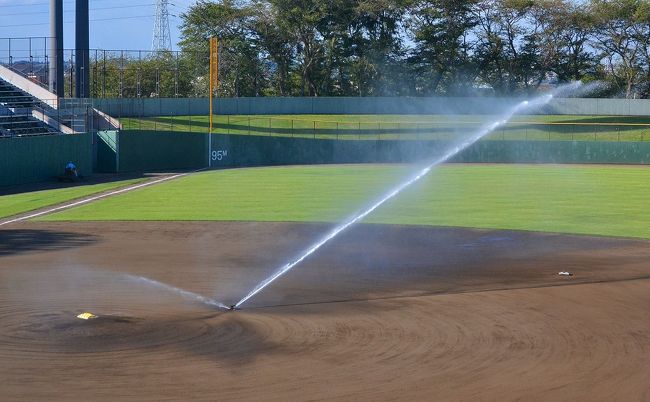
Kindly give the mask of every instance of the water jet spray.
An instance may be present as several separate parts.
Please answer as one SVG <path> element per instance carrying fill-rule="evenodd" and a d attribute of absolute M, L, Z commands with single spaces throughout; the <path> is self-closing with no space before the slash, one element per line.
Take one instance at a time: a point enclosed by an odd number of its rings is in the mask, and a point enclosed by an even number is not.
<path fill-rule="evenodd" d="M 235 306 L 228 306 L 220 302 L 186 290 L 182 289 L 160 282 L 144 277 L 125 274 L 126 278 L 132 281 L 142 283 L 175 293 L 186 299 L 199 302 L 209 306 L 227 310 L 233 310 Z"/>
<path fill-rule="evenodd" d="M 425 176 L 436 166 L 445 162 L 509 121 L 517 114 L 529 109 L 546 105 L 554 98 L 556 93 L 564 93 L 568 91 L 575 91 L 583 84 L 579 81 L 558 88 L 553 93 L 541 96 L 531 100 L 525 100 L 516 105 L 498 119 L 481 127 L 478 131 L 447 152 L 441 157 L 428 161 L 423 168 L 414 175 L 390 191 L 369 207 L 345 221 L 301 254 L 297 258 L 281 267 L 260 283 L 231 308 L 236 309 L 276 280 L 306 259 L 339 234 L 363 219 L 385 203 L 399 194 L 405 189 Z"/>

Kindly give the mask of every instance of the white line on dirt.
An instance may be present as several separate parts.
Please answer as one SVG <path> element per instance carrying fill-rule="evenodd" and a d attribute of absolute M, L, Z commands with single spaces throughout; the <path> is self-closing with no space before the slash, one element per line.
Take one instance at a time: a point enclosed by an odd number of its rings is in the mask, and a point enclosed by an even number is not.
<path fill-rule="evenodd" d="M 63 210 L 72 208 L 92 202 L 101 199 L 117 195 L 157 184 L 182 177 L 204 170 L 203 168 L 195 171 L 187 173 L 178 174 L 147 182 L 102 194 L 59 206 L 39 212 L 5 221 L 0 221 L 0 226 L 7 225 L 31 219 Z"/>

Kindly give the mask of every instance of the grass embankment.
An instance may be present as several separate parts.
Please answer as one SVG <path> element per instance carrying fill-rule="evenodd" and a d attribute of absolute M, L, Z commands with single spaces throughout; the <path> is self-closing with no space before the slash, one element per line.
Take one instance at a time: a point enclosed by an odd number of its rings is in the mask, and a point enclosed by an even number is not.
<path fill-rule="evenodd" d="M 137 183 L 144 179 L 136 179 L 116 182 L 66 188 L 30 192 L 11 195 L 0 196 L 0 218 L 4 218 L 67 202 L 72 200 L 89 196 L 113 189 Z"/>
<path fill-rule="evenodd" d="M 524 230 L 612 236 L 650 238 L 650 211 L 647 207 L 650 196 L 650 169 L 641 167 L 519 165 L 447 165 L 438 169 L 367 218 L 365 222 Z M 50 221 L 83 220 L 195 220 L 332 222 L 341 220 L 362 208 L 411 172 L 412 168 L 401 166 L 314 166 L 229 170 L 204 173 L 101 201 L 43 218 Z"/>
<path fill-rule="evenodd" d="M 261 116 L 237 115 L 233 116 L 215 116 L 215 125 L 214 132 L 226 134 L 282 136 L 330 139 L 334 138 L 351 140 L 362 139 L 450 139 L 477 129 L 495 116 L 463 115 L 283 115 Z M 529 116 L 517 116 L 509 123 L 485 138 L 487 140 L 547 140 L 618 141 L 650 141 L 650 117 L 602 116 L 559 116 L 531 115 Z M 192 132 L 203 133 L 208 132 L 209 116 L 174 116 L 140 119 L 126 118 L 121 120 L 125 129 Z"/>

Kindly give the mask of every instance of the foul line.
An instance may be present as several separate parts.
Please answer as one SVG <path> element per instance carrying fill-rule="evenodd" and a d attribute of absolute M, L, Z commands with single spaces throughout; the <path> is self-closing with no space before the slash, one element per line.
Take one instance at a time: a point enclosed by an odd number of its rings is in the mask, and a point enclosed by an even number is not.
<path fill-rule="evenodd" d="M 107 193 L 102 194 L 60 206 L 36 213 L 16 218 L 6 221 L 0 222 L 0 226 L 3 226 L 31 219 L 63 210 L 73 208 L 82 205 L 90 203 L 97 200 L 117 195 L 157 184 L 182 177 L 205 170 L 206 169 L 201 169 L 187 173 L 178 174 L 136 185 Z"/>

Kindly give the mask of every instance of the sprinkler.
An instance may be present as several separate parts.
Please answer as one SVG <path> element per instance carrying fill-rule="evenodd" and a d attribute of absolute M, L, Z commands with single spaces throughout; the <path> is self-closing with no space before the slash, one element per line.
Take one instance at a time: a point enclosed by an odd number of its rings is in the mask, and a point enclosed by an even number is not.
<path fill-rule="evenodd" d="M 239 310 L 236 305 L 230 305 L 228 308 L 229 311 L 232 311 Z"/>

